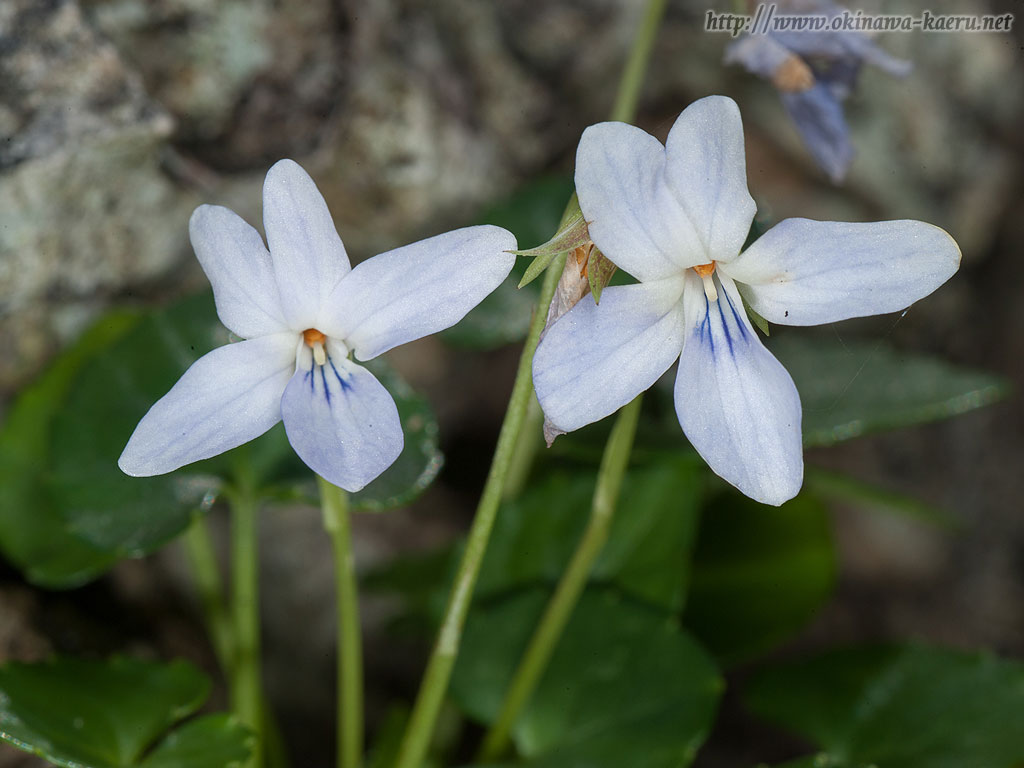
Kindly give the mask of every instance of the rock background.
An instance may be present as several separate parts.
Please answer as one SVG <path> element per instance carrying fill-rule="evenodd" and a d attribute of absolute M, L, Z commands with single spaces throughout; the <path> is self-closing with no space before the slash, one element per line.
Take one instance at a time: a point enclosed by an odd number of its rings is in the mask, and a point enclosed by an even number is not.
<path fill-rule="evenodd" d="M 187 243 L 187 217 L 199 201 L 222 203 L 258 223 L 260 183 L 268 165 L 282 156 L 295 157 L 316 177 L 355 259 L 471 221 L 482 208 L 543 171 L 569 172 L 580 130 L 608 114 L 623 53 L 644 4 L 639 0 L 217 0 L 3 0 L 0 4 L 0 403 L 8 399 L 104 307 L 180 294 L 204 282 Z M 965 257 L 959 277 L 896 323 L 892 317 L 835 327 L 837 334 L 866 329 L 904 346 L 1001 373 L 1024 387 L 1024 263 L 1019 256 L 1024 240 L 1024 6 L 1007 0 L 928 3 L 934 12 L 1017 12 L 1013 35 L 891 34 L 881 44 L 916 64 L 904 81 L 868 69 L 847 109 L 858 154 L 847 185 L 835 188 L 814 168 L 770 87 L 720 62 L 727 36 L 702 33 L 703 3 L 673 1 L 658 41 L 638 123 L 663 138 L 680 108 L 709 92 L 734 96 L 744 113 L 750 186 L 763 216 L 849 219 L 920 218 L 947 228 L 959 241 Z M 1024 411 L 1018 398 L 950 422 L 861 440 L 807 458 L 937 502 L 960 516 L 965 526 L 952 534 L 848 508 L 835 510 L 842 561 L 839 595 L 799 643 L 909 636 L 1024 655 Z M 47 595 L 28 589 L 10 569 L 0 573 L 0 658 L 33 658 L 49 652 L 146 648 L 164 655 L 183 654 L 213 666 L 173 548 L 148 562 L 126 562 L 99 583 L 74 593 Z M 360 559 L 365 566 L 454 536 L 470 515 L 507 394 L 495 381 L 511 383 L 516 350 L 465 356 L 429 339 L 398 351 L 392 359 L 438 407 L 449 465 L 439 484 L 409 512 L 358 520 Z M 331 678 L 330 565 L 315 513 L 297 509 L 266 517 L 265 607 L 268 680 L 300 765 L 326 764 L 331 724 Z M 419 650 L 378 647 L 368 642 L 370 674 L 381 680 L 378 709 L 416 683 Z M 720 737 L 700 757 L 704 766 L 738 765 L 755 755 Z M 0 766 L 29 765 L 32 760 L 0 746 Z M 741 713 L 730 713 L 728 728 L 744 727 Z M 453 371 L 458 371 L 459 401 L 452 402 Z M 917 12 L 892 2 L 884 11 Z M 297 624 L 303 637 L 282 634 Z"/>

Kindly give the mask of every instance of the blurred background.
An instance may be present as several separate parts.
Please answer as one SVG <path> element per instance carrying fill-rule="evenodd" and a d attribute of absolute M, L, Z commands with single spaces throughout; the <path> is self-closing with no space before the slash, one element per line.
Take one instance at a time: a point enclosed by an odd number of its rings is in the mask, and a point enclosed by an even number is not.
<path fill-rule="evenodd" d="M 54 0 L 1 0 L 0 5 L 0 410 L 91 322 L 110 306 L 156 304 L 201 289 L 206 283 L 188 244 L 187 217 L 201 201 L 227 205 L 258 226 L 262 178 L 269 166 L 282 156 L 299 160 L 322 189 L 353 261 L 478 219 L 492 205 L 538 177 L 571 178 L 576 142 L 585 126 L 605 119 L 643 2 L 637 0 Z M 833 338 L 864 336 L 1005 376 L 1018 393 L 1024 384 L 1024 109 L 1024 5 L 1018 2 L 930 2 L 935 13 L 1017 13 L 1011 34 L 887 34 L 877 43 L 915 66 L 903 80 L 867 67 L 845 108 L 856 153 L 845 185 L 836 186 L 815 166 L 770 84 L 722 61 L 729 36 L 703 32 L 704 3 L 674 0 L 658 37 L 637 123 L 662 139 L 684 106 L 714 92 L 735 98 L 745 119 L 749 187 L 767 224 L 789 216 L 843 220 L 922 219 L 947 229 L 963 249 L 963 268 L 950 283 L 906 313 L 825 328 Z M 793 644 L 809 647 L 906 637 L 1024 657 L 1024 406 L 1015 394 L 1001 403 L 940 423 L 809 451 L 807 460 L 919 498 L 954 515 L 953 529 L 837 505 L 832 514 L 839 555 L 837 594 Z M 0 659 L 37 659 L 53 653 L 183 655 L 216 670 L 179 553 L 173 546 L 150 558 L 125 562 L 80 591 L 48 592 L 30 587 L 13 567 L 0 561 Z M 391 362 L 436 408 L 447 463 L 437 483 L 407 510 L 356 519 L 357 558 L 365 570 L 405 552 L 427 550 L 456 537 L 472 514 L 513 379 L 518 347 L 466 352 L 430 337 L 393 352 Z M 299 507 L 264 515 L 263 593 L 267 684 L 298 765 L 327 765 L 332 742 L 333 599 L 329 547 L 316 510 Z M 371 723 L 390 699 L 410 694 L 417 682 L 425 648 L 377 636 L 389 606 L 370 598 L 365 607 Z M 738 765 L 748 757 L 742 712 L 728 715 L 731 739 L 713 737 L 701 758 L 704 765 Z M 35 765 L 32 759 L 0 745 L 0 767 Z M 919 13 L 917 4 L 858 5 L 866 11 Z"/>

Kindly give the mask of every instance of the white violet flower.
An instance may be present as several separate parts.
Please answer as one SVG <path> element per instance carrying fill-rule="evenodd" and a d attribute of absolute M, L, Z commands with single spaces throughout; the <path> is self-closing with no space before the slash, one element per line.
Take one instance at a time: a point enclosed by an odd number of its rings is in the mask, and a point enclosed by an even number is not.
<path fill-rule="evenodd" d="M 345 490 L 357 491 L 382 473 L 400 455 L 404 440 L 395 400 L 369 371 L 349 358 L 367 361 L 397 346 L 454 325 L 504 280 L 514 264 L 515 239 L 509 232 L 494 226 L 467 227 L 380 254 L 352 268 L 322 195 L 310 177 L 294 161 L 282 160 L 269 169 L 263 188 L 263 210 L 268 249 L 257 231 L 227 207 L 199 206 L 190 220 L 190 236 L 197 256 L 212 285 L 217 312 L 225 327 L 244 340 L 217 348 L 196 361 L 140 421 L 118 463 L 130 476 L 155 476 L 216 455 L 254 439 L 283 419 L 292 448 L 313 471 Z"/>
<path fill-rule="evenodd" d="M 900 310 L 934 291 L 958 270 L 961 251 L 947 232 L 926 223 L 907 220 L 870 223 L 840 223 L 787 218 L 742 251 L 756 208 L 746 186 L 744 143 L 739 109 L 731 99 L 715 95 L 693 103 L 676 120 L 665 145 L 637 127 L 609 121 L 586 129 L 577 151 L 575 181 L 580 205 L 596 247 L 640 283 L 604 289 L 600 305 L 584 299 L 546 331 L 533 363 L 534 387 L 547 418 L 561 430 L 572 431 L 607 416 L 648 388 L 679 358 L 674 404 L 684 433 L 712 470 L 751 498 L 777 506 L 796 495 L 802 484 L 801 405 L 791 376 L 758 339 L 740 298 L 769 322 L 790 325 L 812 325 Z"/>

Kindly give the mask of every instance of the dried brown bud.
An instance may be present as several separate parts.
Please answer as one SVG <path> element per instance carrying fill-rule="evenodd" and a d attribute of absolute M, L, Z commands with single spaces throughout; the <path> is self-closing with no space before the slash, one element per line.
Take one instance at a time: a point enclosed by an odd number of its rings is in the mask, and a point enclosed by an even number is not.
<path fill-rule="evenodd" d="M 815 78 L 810 68 L 800 57 L 791 54 L 787 56 L 773 74 L 772 81 L 777 89 L 784 92 L 800 92 L 810 89 L 815 83 Z"/>

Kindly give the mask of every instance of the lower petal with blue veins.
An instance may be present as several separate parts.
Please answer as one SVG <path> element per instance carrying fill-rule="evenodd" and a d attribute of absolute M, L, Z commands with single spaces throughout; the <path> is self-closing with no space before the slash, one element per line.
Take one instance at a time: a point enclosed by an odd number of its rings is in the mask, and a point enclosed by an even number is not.
<path fill-rule="evenodd" d="M 328 355 L 323 366 L 305 355 L 285 391 L 280 405 L 289 441 L 301 459 L 315 472 L 333 484 L 351 492 L 360 490 L 386 470 L 398 457 L 403 449 L 404 439 L 396 403 L 382 384 L 365 368 L 337 355 Z"/>
<path fill-rule="evenodd" d="M 713 278 L 718 296 L 709 295 L 698 276 L 688 274 L 684 302 L 688 332 L 680 361 L 675 387 L 675 402 L 678 419 L 688 439 L 714 472 L 748 496 L 763 503 L 777 505 L 795 496 L 802 484 L 803 468 L 801 433 L 801 407 L 797 391 L 787 371 L 761 343 L 747 317 L 734 283 L 718 271 Z"/>

